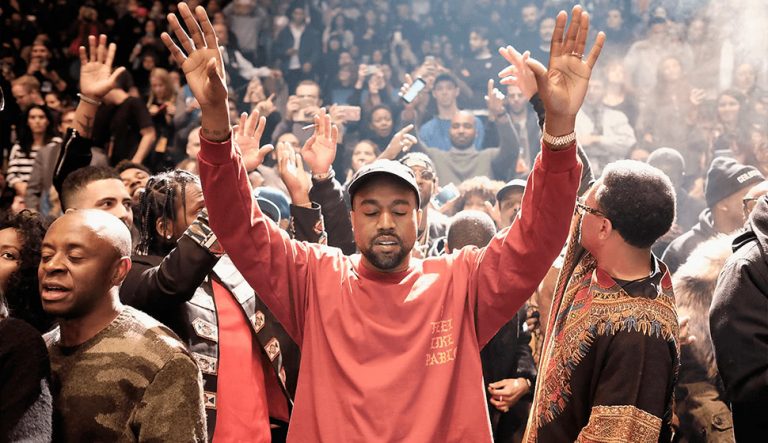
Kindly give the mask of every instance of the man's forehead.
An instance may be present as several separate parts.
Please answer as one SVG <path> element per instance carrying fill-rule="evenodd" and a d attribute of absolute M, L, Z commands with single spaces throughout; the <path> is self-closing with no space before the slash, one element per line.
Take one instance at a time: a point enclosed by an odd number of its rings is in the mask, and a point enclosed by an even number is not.
<path fill-rule="evenodd" d="M 104 198 L 114 198 L 119 200 L 131 198 L 121 180 L 112 178 L 109 179 L 95 180 L 87 185 L 80 193 L 81 198 L 85 198 L 93 203 Z"/>
<path fill-rule="evenodd" d="M 130 168 L 126 169 L 120 173 L 121 178 L 128 178 L 137 176 L 142 175 L 148 175 L 146 172 L 138 168 Z"/>

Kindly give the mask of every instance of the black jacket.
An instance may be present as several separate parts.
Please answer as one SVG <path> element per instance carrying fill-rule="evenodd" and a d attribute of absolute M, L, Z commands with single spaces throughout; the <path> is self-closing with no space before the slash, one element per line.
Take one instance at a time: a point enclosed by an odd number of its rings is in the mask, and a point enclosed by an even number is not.
<path fill-rule="evenodd" d="M 481 351 L 481 358 L 484 381 L 488 384 L 505 379 L 518 378 L 527 378 L 534 386 L 537 373 L 530 345 L 531 334 L 525 326 L 526 321 L 527 305 L 524 305 L 509 322 L 503 326 Z M 502 442 L 513 441 L 514 433 L 525 427 L 531 398 L 530 393 L 525 396 L 507 412 L 503 413 L 496 409 L 490 402 L 490 394 L 486 391 L 490 418 L 495 442 Z"/>
<path fill-rule="evenodd" d="M 713 237 L 718 234 L 713 225 L 713 218 L 710 209 L 706 208 L 699 216 L 699 221 L 694 227 L 671 242 L 665 251 L 661 259 L 667 266 L 671 274 L 674 274 L 677 270 L 687 259 L 693 250 L 703 242 Z"/>
<path fill-rule="evenodd" d="M 726 390 L 726 398 L 732 405 L 735 435 L 738 442 L 763 441 L 768 433 L 768 342 L 768 197 L 763 196 L 757 204 L 748 222 L 748 231 L 738 236 L 733 243 L 734 254 L 727 260 L 716 286 L 709 318 L 712 338 L 718 368 Z"/>

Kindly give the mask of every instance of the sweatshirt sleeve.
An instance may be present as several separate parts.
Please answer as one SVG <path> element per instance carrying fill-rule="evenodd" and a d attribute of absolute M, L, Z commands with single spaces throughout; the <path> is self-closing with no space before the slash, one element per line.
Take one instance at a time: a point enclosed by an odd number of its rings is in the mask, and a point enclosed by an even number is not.
<path fill-rule="evenodd" d="M 268 218 L 264 216 L 255 202 L 239 148 L 228 140 L 222 143 L 212 143 L 201 136 L 201 149 L 198 159 L 204 196 L 212 228 L 222 246 L 247 281 L 275 315 L 295 342 L 301 345 L 307 296 L 309 262 L 321 254 L 322 246 L 291 240 L 289 235 Z"/>
<path fill-rule="evenodd" d="M 510 228 L 501 231 L 494 237 L 487 247 L 466 255 L 474 274 L 470 283 L 470 301 L 476 310 L 478 340 L 480 347 L 484 346 L 503 325 L 510 320 L 532 294 L 546 274 L 565 243 L 573 213 L 581 174 L 581 165 L 577 160 L 575 143 L 565 150 L 553 151 L 545 147 L 537 158 L 526 186 L 520 212 Z"/>

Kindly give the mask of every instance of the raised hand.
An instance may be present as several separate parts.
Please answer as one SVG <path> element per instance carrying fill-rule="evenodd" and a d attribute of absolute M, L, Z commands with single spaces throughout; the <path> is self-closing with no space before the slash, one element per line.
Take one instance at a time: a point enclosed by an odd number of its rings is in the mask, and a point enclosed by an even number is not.
<path fill-rule="evenodd" d="M 546 129 L 549 134 L 555 136 L 565 135 L 573 131 L 576 115 L 584 100 L 592 70 L 600 54 L 606 37 L 602 32 L 598 34 L 596 41 L 585 61 L 583 59 L 589 28 L 589 15 L 578 5 L 573 8 L 571 22 L 566 32 L 567 13 L 562 11 L 558 14 L 551 44 L 549 64 L 547 69 L 538 61 L 529 58 L 526 62 L 535 75 L 540 96 L 546 111 Z M 508 51 L 499 51 L 506 59 L 514 64 L 514 59 L 507 58 Z M 501 74 L 508 74 L 505 69 Z"/>
<path fill-rule="evenodd" d="M 112 72 L 112 65 L 116 50 L 116 46 L 113 42 L 107 46 L 107 35 L 101 34 L 98 39 L 92 35 L 88 37 L 89 50 L 87 52 L 85 46 L 79 46 L 79 55 L 81 64 L 80 75 L 80 92 L 87 97 L 98 100 L 116 87 L 116 79 L 125 71 L 125 67 L 119 67 Z"/>
<path fill-rule="evenodd" d="M 502 114 L 506 113 L 504 105 L 505 97 L 499 90 L 494 87 L 494 79 L 489 79 L 487 89 L 487 94 L 485 97 L 489 114 L 489 118 L 494 119 Z"/>
<path fill-rule="evenodd" d="M 301 155 L 294 150 L 289 144 L 280 141 L 277 148 L 278 172 L 288 191 L 293 204 L 297 206 L 307 206 L 311 204 L 309 197 L 309 192 L 311 188 L 311 176 L 305 169 Z"/>
<path fill-rule="evenodd" d="M 312 174 L 324 174 L 328 172 L 335 158 L 339 133 L 338 126 L 331 124 L 331 116 L 327 114 L 325 108 L 321 108 L 319 114 L 314 116 L 314 133 L 307 141 L 301 151 L 303 159 L 311 169 Z"/>
<path fill-rule="evenodd" d="M 522 55 L 510 45 L 500 49 L 500 52 L 506 60 L 510 61 L 513 65 L 500 72 L 499 76 L 504 77 L 500 82 L 500 84 L 517 86 L 525 98 L 529 100 L 538 92 L 538 88 L 535 75 L 527 63 L 530 57 L 530 51 L 525 51 Z"/>
<path fill-rule="evenodd" d="M 252 171 L 262 164 L 265 157 L 273 150 L 273 146 L 270 144 L 260 147 L 260 140 L 263 134 L 266 123 L 266 118 L 259 115 L 258 111 L 254 111 L 249 116 L 245 113 L 241 113 L 239 124 L 233 128 L 234 138 L 234 142 L 239 146 L 245 167 L 248 172 Z"/>
<path fill-rule="evenodd" d="M 196 7 L 194 16 L 186 3 L 179 3 L 178 10 L 189 32 L 189 36 L 182 28 L 176 14 L 168 14 L 169 27 L 183 47 L 184 53 L 173 41 L 167 32 L 162 33 L 161 38 L 176 62 L 182 69 L 192 92 L 202 108 L 202 135 L 212 141 L 223 141 L 230 137 L 229 116 L 227 109 L 228 99 L 225 78 L 225 73 L 216 36 L 203 6 Z"/>
<path fill-rule="evenodd" d="M 394 160 L 401 152 L 405 153 L 414 145 L 417 143 L 417 138 L 410 133 L 414 128 L 414 124 L 409 124 L 395 134 L 388 145 L 378 157 L 377 159 L 387 159 Z"/>

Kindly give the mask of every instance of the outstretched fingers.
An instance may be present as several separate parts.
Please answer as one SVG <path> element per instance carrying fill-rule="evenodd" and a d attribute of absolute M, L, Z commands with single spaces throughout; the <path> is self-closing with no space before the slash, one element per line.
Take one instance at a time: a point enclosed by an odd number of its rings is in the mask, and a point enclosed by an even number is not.
<path fill-rule="evenodd" d="M 183 29 L 181 25 L 177 16 L 171 13 L 167 17 L 170 29 L 176 37 L 179 42 L 187 55 L 194 51 L 194 47 L 192 41 Z"/>
<path fill-rule="evenodd" d="M 109 68 L 111 68 L 114 61 L 115 56 L 116 52 L 116 47 L 117 47 L 115 43 L 111 43 L 109 44 L 104 64 Z"/>
<path fill-rule="evenodd" d="M 562 54 L 564 45 L 563 41 L 563 37 L 565 32 L 565 28 L 567 21 L 567 13 L 564 11 L 560 11 L 556 17 L 556 23 L 551 42 L 550 49 L 550 53 L 552 57 L 558 56 Z"/>
<path fill-rule="evenodd" d="M 218 41 L 216 35 L 206 11 L 202 6 L 197 6 L 195 10 L 198 20 L 202 30 L 204 42 L 206 47 L 211 48 L 218 48 Z"/>
<path fill-rule="evenodd" d="M 254 111 L 254 114 L 258 117 L 256 126 L 253 133 L 253 137 L 257 140 L 261 140 L 261 138 L 265 130 L 266 124 L 266 117 L 262 116 L 258 116 L 259 115 L 257 111 Z"/>
<path fill-rule="evenodd" d="M 97 49 L 96 60 L 102 64 L 106 59 L 107 47 L 107 37 L 105 34 L 101 34 L 99 37 Z"/>
<path fill-rule="evenodd" d="M 576 48 L 576 39 L 581 25 L 582 9 L 580 5 L 573 6 L 571 17 L 571 21 L 568 27 L 565 40 L 561 54 L 570 54 L 575 52 Z"/>
<path fill-rule="evenodd" d="M 599 57 L 605 42 L 606 36 L 601 30 L 598 34 L 595 42 L 590 52 L 586 61 L 591 70 L 594 67 Z"/>
<path fill-rule="evenodd" d="M 178 66 L 181 66 L 187 58 L 178 46 L 173 41 L 171 37 L 166 31 L 161 34 L 161 39 L 171 54 Z"/>
<path fill-rule="evenodd" d="M 179 11 L 188 31 L 193 43 L 194 48 L 204 48 L 207 47 L 203 38 L 202 31 L 197 21 L 186 3 L 179 3 Z"/>
<path fill-rule="evenodd" d="M 587 12 L 582 12 L 581 17 L 580 24 L 575 42 L 574 52 L 582 55 L 585 53 L 586 45 L 586 41 L 588 37 L 589 33 L 590 17 Z"/>
<path fill-rule="evenodd" d="M 96 62 L 97 60 L 97 37 L 93 35 L 88 36 L 89 50 L 89 61 L 92 62 Z"/>

